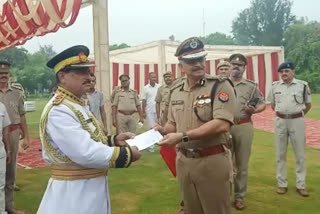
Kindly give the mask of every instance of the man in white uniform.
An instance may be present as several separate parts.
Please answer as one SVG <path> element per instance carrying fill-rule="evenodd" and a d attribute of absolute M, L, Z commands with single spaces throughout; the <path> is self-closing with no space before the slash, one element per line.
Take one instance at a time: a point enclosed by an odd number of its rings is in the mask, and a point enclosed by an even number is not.
<path fill-rule="evenodd" d="M 37 213 L 42 214 L 110 214 L 110 208 L 109 193 L 107 179 L 107 169 L 129 167 L 132 162 L 138 160 L 140 156 L 139 151 L 135 148 L 120 146 L 125 145 L 123 141 L 134 136 L 130 133 L 126 133 L 113 137 L 104 135 L 102 128 L 92 114 L 89 108 L 81 97 L 87 92 L 91 86 L 90 72 L 89 67 L 93 65 L 88 61 L 89 49 L 84 46 L 74 46 L 62 52 L 51 59 L 47 64 L 48 67 L 53 68 L 56 74 L 59 87 L 56 94 L 48 103 L 44 109 L 40 122 L 40 136 L 42 144 L 42 153 L 44 160 L 51 165 L 51 176 Z M 114 142 L 118 145 L 114 147 Z"/>
<path fill-rule="evenodd" d="M 152 73 L 149 73 L 149 84 L 145 85 L 143 89 L 142 95 L 143 107 L 143 114 L 145 115 L 149 129 L 153 127 L 157 122 L 156 103 L 155 99 L 157 94 L 158 89 L 160 85 L 156 83 L 156 75 L 154 72 L 150 72 Z M 154 145 L 149 148 L 149 152 L 154 152 Z"/>

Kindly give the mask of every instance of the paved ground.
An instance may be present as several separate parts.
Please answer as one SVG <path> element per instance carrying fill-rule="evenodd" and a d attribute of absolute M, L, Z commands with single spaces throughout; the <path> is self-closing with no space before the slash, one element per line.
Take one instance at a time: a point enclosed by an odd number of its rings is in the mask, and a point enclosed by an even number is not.
<path fill-rule="evenodd" d="M 39 140 L 32 140 L 30 147 L 25 154 L 20 154 L 18 158 L 18 162 L 20 166 L 25 167 L 32 167 L 30 168 L 39 167 L 43 167 L 47 165 L 42 159 L 41 151 L 39 151 L 41 145 Z M 258 115 L 254 115 L 253 120 L 254 128 L 258 129 L 273 133 L 274 132 L 273 125 L 274 113 L 270 107 L 268 106 L 266 110 Z M 320 125 L 319 120 L 311 119 L 306 119 L 306 127 L 307 145 L 315 148 L 320 149 Z"/>

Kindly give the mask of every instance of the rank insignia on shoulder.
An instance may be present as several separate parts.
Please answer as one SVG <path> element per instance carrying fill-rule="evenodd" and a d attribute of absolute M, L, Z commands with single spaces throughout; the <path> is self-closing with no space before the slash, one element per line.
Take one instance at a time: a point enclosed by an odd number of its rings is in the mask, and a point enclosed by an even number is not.
<path fill-rule="evenodd" d="M 59 93 L 55 98 L 53 101 L 53 105 L 57 105 L 61 104 L 65 97 L 65 95 L 61 93 Z"/>
<path fill-rule="evenodd" d="M 218 95 L 218 99 L 222 102 L 227 102 L 229 99 L 229 94 L 225 92 L 219 92 Z"/>

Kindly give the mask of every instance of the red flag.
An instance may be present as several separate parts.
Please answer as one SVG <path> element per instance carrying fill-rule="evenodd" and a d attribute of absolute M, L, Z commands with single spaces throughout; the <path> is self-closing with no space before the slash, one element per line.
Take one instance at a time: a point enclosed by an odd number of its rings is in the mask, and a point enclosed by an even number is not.
<path fill-rule="evenodd" d="M 176 168 L 175 164 L 176 158 L 176 151 L 175 147 L 160 146 L 160 153 L 165 162 L 172 173 L 176 178 Z"/>

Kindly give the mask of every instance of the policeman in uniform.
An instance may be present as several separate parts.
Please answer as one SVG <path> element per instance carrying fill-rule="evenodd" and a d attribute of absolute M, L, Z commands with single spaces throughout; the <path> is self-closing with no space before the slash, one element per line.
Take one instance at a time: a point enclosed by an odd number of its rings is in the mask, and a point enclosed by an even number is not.
<path fill-rule="evenodd" d="M 170 89 L 172 85 L 173 81 L 172 74 L 171 72 L 167 72 L 163 74 L 164 82 L 165 80 L 165 85 L 160 86 L 160 87 L 157 92 L 156 99 L 155 97 L 156 105 L 156 110 L 158 123 L 162 126 L 164 126 L 167 121 L 167 116 L 168 106 L 170 95 Z"/>
<path fill-rule="evenodd" d="M 307 82 L 300 80 L 294 78 L 294 64 L 291 62 L 284 62 L 279 66 L 278 71 L 282 80 L 274 82 L 268 96 L 268 101 L 270 101 L 272 109 L 276 111 L 275 126 L 276 173 L 278 187 L 277 192 L 279 194 L 285 194 L 288 189 L 287 184 L 288 186 L 286 175 L 286 157 L 288 142 L 290 138 L 296 161 L 296 190 L 298 194 L 304 197 L 310 196 L 306 190 L 305 177 L 306 179 L 305 156 L 305 141 L 306 137 L 305 132 L 305 123 L 304 116 L 311 108 L 311 96 L 309 87 Z"/>
<path fill-rule="evenodd" d="M 118 133 L 130 132 L 135 133 L 136 131 L 137 123 L 135 113 L 138 112 L 140 116 L 140 122 L 144 123 L 143 116 L 141 109 L 140 100 L 139 102 L 138 94 L 133 90 L 129 88 L 130 82 L 130 78 L 127 74 L 122 74 L 119 78 L 121 85 L 121 90 L 116 91 L 112 105 L 112 112 L 113 124 L 116 128 Z"/>
<path fill-rule="evenodd" d="M 95 118 L 82 97 L 85 95 L 91 86 L 90 70 L 89 67 L 94 65 L 88 61 L 89 50 L 87 47 L 79 45 L 67 49 L 52 58 L 46 65 L 53 69 L 56 73 L 59 86 L 55 95 L 44 108 L 40 121 L 40 137 L 42 144 L 42 153 L 44 160 L 50 164 L 51 168 L 51 176 L 37 213 L 40 214 L 110 214 L 110 208 L 109 193 L 106 174 L 108 168 L 120 168 L 129 167 L 132 162 L 138 160 L 140 156 L 139 152 L 136 148 L 126 147 L 124 141 L 134 135 L 131 133 L 124 133 L 114 137 L 110 136 L 106 137 L 100 124 Z"/>
<path fill-rule="evenodd" d="M 19 144 L 19 138 L 24 139 L 22 144 L 22 148 L 27 149 L 29 146 L 29 139 L 26 121 L 25 115 L 24 102 L 24 96 L 23 92 L 20 87 L 13 85 L 9 84 L 9 74 L 11 65 L 8 61 L 4 60 L 0 60 L 0 100 L 5 106 L 9 115 L 10 120 L 11 124 L 9 128 L 10 144 L 11 158 L 11 162 L 7 164 L 6 175 L 6 185 L 5 189 L 6 195 L 6 211 L 10 214 L 19 214 L 24 213 L 20 211 L 14 210 L 14 187 L 16 179 L 16 169 L 17 159 Z"/>
<path fill-rule="evenodd" d="M 231 66 L 229 62 L 227 61 L 221 61 L 217 66 L 217 72 L 218 76 L 229 78 L 230 78 L 230 72 L 231 74 L 230 66 Z"/>
<path fill-rule="evenodd" d="M 245 208 L 244 199 L 247 189 L 248 169 L 248 165 L 250 156 L 253 137 L 253 127 L 251 118 L 252 114 L 259 113 L 265 109 L 264 99 L 261 94 L 256 83 L 250 80 L 243 78 L 243 74 L 245 70 L 246 62 L 246 58 L 241 54 L 232 54 L 229 59 L 231 64 L 231 77 L 237 96 L 236 100 L 235 117 L 234 125 L 231 129 L 232 141 L 232 152 L 234 156 L 236 172 L 234 183 L 234 205 L 236 209 L 241 210 Z"/>
<path fill-rule="evenodd" d="M 233 123 L 234 117 L 235 96 L 232 84 L 229 80 L 210 76 L 205 73 L 205 54 L 203 42 L 194 36 L 181 43 L 177 49 L 175 54 L 178 58 L 181 71 L 185 72 L 187 77 L 179 84 L 171 89 L 171 97 L 169 106 L 168 121 L 163 128 L 158 128 L 163 134 L 168 133 L 159 144 L 163 146 L 177 146 L 178 153 L 176 158 L 177 176 L 183 190 L 184 200 L 188 213 L 193 214 L 210 214 L 214 213 L 225 214 L 231 214 L 230 203 L 230 187 L 229 183 L 231 168 L 230 153 L 226 146 L 229 141 L 229 131 L 230 127 Z"/>

